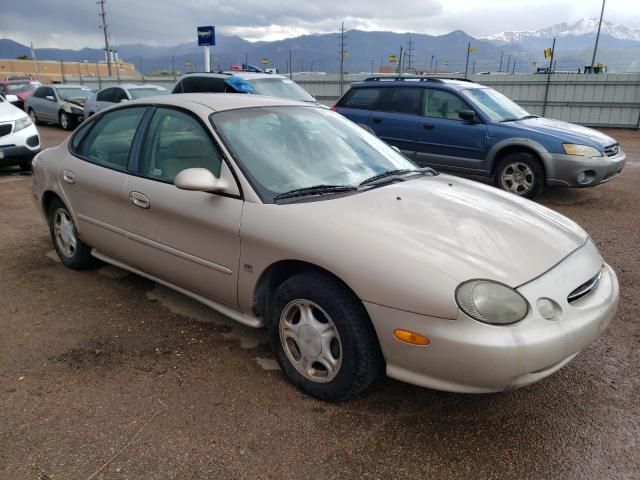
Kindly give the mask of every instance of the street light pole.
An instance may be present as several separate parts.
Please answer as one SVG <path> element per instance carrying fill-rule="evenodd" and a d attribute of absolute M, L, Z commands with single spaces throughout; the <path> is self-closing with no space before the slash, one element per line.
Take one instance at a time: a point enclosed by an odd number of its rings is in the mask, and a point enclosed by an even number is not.
<path fill-rule="evenodd" d="M 601 28 L 605 6 L 605 4 L 606 0 L 603 0 L 602 5 L 601 13 L 596 37 L 593 54 L 591 65 L 592 67 L 592 74 L 594 71 L 595 63 L 596 59 L 596 55 L 599 41 L 599 39 Z"/>

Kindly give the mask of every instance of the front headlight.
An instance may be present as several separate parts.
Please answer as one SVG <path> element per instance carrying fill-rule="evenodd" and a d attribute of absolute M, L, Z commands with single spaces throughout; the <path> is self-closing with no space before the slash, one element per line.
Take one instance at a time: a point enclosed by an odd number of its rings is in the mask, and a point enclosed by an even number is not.
<path fill-rule="evenodd" d="M 507 325 L 520 321 L 527 315 L 529 308 L 528 302 L 515 290 L 503 284 L 489 280 L 471 280 L 458 285 L 455 294 L 456 302 L 461 310 L 470 317 L 481 322 L 497 325 Z"/>
<path fill-rule="evenodd" d="M 562 144 L 566 154 L 571 155 L 589 157 L 601 157 L 602 155 L 600 151 L 595 148 L 591 146 L 574 144 Z"/>
<path fill-rule="evenodd" d="M 29 116 L 25 116 L 24 118 L 19 119 L 15 121 L 14 132 L 17 132 L 25 128 L 26 128 L 32 124 L 31 120 Z"/>

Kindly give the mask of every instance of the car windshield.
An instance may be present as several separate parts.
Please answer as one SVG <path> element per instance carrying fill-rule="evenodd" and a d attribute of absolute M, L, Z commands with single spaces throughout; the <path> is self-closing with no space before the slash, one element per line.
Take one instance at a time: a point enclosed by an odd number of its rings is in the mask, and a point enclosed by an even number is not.
<path fill-rule="evenodd" d="M 226 111 L 212 114 L 211 119 L 215 127 L 262 196 L 272 200 L 276 195 L 298 189 L 319 186 L 340 186 L 357 187 L 362 182 L 376 175 L 392 170 L 420 171 L 415 164 L 376 137 L 340 115 L 329 110 L 315 107 L 261 107 Z"/>
<path fill-rule="evenodd" d="M 466 89 L 461 92 L 471 101 L 488 117 L 493 121 L 499 122 L 510 120 L 515 120 L 530 116 L 530 114 L 516 103 L 500 93 L 490 88 L 476 88 L 472 89 Z"/>
<path fill-rule="evenodd" d="M 152 96 L 161 95 L 165 95 L 169 93 L 167 89 L 161 88 L 136 88 L 128 90 L 133 99 L 137 99 Z"/>
<path fill-rule="evenodd" d="M 62 87 L 58 87 L 56 90 L 60 99 L 65 101 L 84 100 L 94 91 L 88 88 Z"/>
<path fill-rule="evenodd" d="M 12 94 L 31 91 L 35 90 L 39 85 L 39 84 L 31 82 L 24 82 L 26 83 L 14 84 L 7 84 L 6 87 L 7 93 Z"/>
<path fill-rule="evenodd" d="M 302 101 L 315 102 L 315 99 L 305 90 L 293 81 L 285 78 L 261 78 L 257 79 L 247 79 L 247 81 L 253 85 L 256 94 L 272 96 Z"/>

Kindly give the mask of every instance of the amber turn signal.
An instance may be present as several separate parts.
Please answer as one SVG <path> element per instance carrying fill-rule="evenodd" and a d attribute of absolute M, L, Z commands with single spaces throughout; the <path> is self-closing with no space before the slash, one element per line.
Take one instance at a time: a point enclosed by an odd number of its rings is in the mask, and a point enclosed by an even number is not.
<path fill-rule="evenodd" d="M 395 329 L 394 334 L 395 338 L 403 342 L 414 345 L 421 346 L 428 346 L 431 342 L 429 338 L 425 336 L 421 335 L 417 333 L 402 329 Z"/>

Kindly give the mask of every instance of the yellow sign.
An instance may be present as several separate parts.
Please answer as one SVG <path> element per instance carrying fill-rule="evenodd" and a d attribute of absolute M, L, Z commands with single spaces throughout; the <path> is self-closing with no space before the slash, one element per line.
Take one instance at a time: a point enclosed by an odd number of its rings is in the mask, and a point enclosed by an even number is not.
<path fill-rule="evenodd" d="M 449 64 L 448 60 L 444 60 L 443 64 L 445 65 L 449 65 Z"/>
<path fill-rule="evenodd" d="M 395 55 L 390 55 L 389 54 L 388 61 L 392 63 L 396 63 L 397 61 L 397 56 Z"/>
<path fill-rule="evenodd" d="M 185 63 L 185 65 L 190 67 L 191 65 L 192 67 L 192 62 L 191 60 L 187 60 Z"/>
<path fill-rule="evenodd" d="M 552 49 L 550 48 L 548 48 L 544 50 L 544 55 L 545 59 L 550 58 L 552 55 Z"/>
<path fill-rule="evenodd" d="M 479 49 L 475 47 L 470 47 L 469 50 L 470 53 L 473 53 L 477 51 Z"/>
<path fill-rule="evenodd" d="M 261 62 L 261 63 L 265 65 L 269 64 L 269 62 L 268 58 L 263 58 Z"/>
<path fill-rule="evenodd" d="M 346 52 L 346 51 L 342 53 L 342 59 L 346 59 L 349 55 L 349 52 Z"/>

